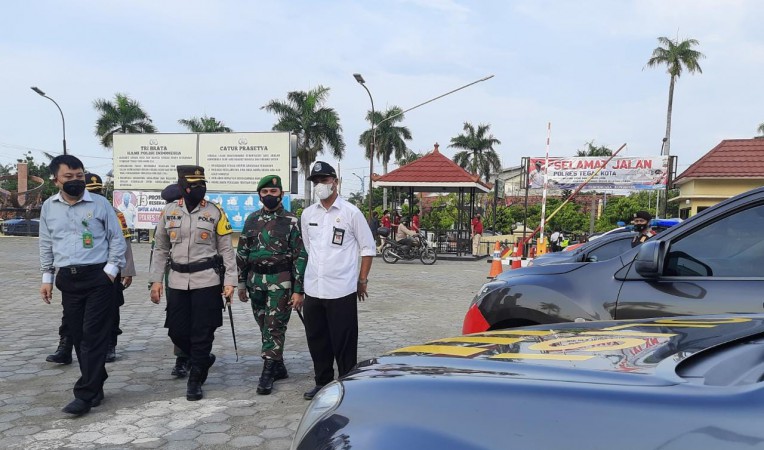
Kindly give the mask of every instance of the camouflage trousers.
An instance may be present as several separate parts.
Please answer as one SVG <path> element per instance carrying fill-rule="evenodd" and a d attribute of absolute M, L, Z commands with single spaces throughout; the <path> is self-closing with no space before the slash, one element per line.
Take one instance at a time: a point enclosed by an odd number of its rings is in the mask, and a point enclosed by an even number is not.
<path fill-rule="evenodd" d="M 272 290 L 268 291 L 249 289 L 249 295 L 255 319 L 261 331 L 262 343 L 261 355 L 264 359 L 283 360 L 283 352 L 287 325 L 291 315 L 291 309 L 288 304 L 291 296 L 291 290 L 285 289 Z"/>

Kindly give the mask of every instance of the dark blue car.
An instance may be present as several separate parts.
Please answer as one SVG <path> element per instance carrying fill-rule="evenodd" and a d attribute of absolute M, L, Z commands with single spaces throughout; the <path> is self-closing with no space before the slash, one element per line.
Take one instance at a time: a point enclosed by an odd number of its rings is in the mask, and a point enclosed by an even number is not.
<path fill-rule="evenodd" d="M 21 236 L 39 236 L 39 219 L 33 219 L 15 218 L 3 221 L 2 226 L 2 231 L 4 235 Z"/>

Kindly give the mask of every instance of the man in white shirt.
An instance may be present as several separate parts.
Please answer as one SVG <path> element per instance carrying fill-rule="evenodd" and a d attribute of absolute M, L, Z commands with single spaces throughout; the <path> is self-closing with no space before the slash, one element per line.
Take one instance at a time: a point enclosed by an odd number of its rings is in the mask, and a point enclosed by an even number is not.
<path fill-rule="evenodd" d="M 294 308 L 304 307 L 304 322 L 309 349 L 314 365 L 316 386 L 304 394 L 305 399 L 312 399 L 321 388 L 334 379 L 333 365 L 336 360 L 339 378 L 349 372 L 357 362 L 358 321 L 356 300 L 362 301 L 366 300 L 368 276 L 376 250 L 374 239 L 368 224 L 359 209 L 338 196 L 338 183 L 336 171 L 328 163 L 316 161 L 308 179 L 314 183 L 314 190 L 320 201 L 304 210 L 301 217 L 301 227 L 304 245 L 308 253 L 308 259 L 304 282 L 304 302 L 293 302 Z"/>

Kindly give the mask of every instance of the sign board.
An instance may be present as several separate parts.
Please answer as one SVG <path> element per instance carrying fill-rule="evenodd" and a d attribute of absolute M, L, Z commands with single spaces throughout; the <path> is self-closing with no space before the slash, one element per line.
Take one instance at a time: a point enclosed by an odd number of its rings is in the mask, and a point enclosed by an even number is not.
<path fill-rule="evenodd" d="M 550 157 L 548 172 L 548 189 L 574 189 L 587 180 L 597 169 L 602 168 L 586 185 L 585 190 L 599 191 L 624 190 L 660 190 L 665 189 L 669 172 L 669 156 L 659 156 L 657 157 L 616 157 L 607 162 L 608 157 Z M 528 188 L 533 189 L 543 188 L 545 157 L 530 158 L 528 178 Z"/>
<path fill-rule="evenodd" d="M 161 190 L 178 179 L 176 165 L 197 165 L 197 134 L 113 134 L 113 166 L 114 188 L 122 190 Z"/>
<path fill-rule="evenodd" d="M 290 142 L 288 133 L 209 133 L 199 135 L 199 164 L 205 168 L 208 190 L 234 192 L 256 192 L 258 182 L 264 175 L 280 175 L 284 188 L 289 190 L 291 174 Z"/>
<path fill-rule="evenodd" d="M 197 133 L 175 134 L 115 134 L 113 147 L 114 161 L 114 188 L 118 190 L 160 191 L 177 180 L 177 165 L 199 165 L 205 168 L 208 192 L 255 192 L 257 184 L 263 176 L 271 174 L 279 175 L 286 190 L 292 186 L 293 145 L 290 146 L 290 134 L 285 132 L 247 133 Z"/>
<path fill-rule="evenodd" d="M 161 213 L 167 203 L 161 197 L 160 192 L 136 191 L 114 191 L 113 198 L 113 205 L 124 214 L 129 229 L 154 229 L 159 221 Z M 241 232 L 247 216 L 251 213 L 260 209 L 262 205 L 257 194 L 229 193 L 210 193 L 204 198 L 215 202 L 222 206 L 234 231 Z M 283 205 L 286 210 L 291 210 L 291 198 L 289 194 L 284 194 Z"/>

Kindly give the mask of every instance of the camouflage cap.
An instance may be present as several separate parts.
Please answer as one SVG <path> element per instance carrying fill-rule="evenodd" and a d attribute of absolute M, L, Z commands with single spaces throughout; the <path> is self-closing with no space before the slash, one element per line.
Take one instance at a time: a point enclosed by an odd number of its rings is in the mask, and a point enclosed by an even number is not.
<path fill-rule="evenodd" d="M 278 175 L 268 175 L 261 178 L 257 186 L 257 190 L 259 191 L 264 188 L 269 187 L 273 187 L 278 188 L 283 190 L 281 179 Z"/>
<path fill-rule="evenodd" d="M 86 184 L 86 189 L 89 191 L 98 191 L 102 190 L 103 186 L 101 177 L 96 174 L 85 172 L 84 176 Z"/>

